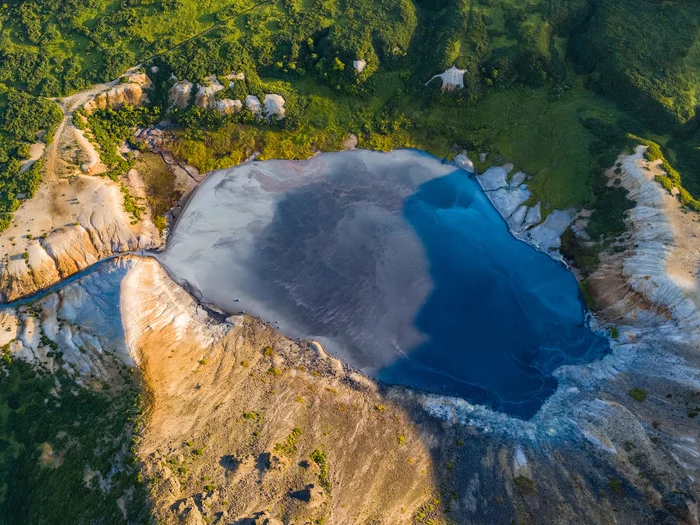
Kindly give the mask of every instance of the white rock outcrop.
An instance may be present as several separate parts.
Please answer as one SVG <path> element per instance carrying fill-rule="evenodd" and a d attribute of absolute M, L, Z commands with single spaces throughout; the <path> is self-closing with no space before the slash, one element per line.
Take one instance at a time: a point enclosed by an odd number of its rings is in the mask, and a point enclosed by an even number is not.
<path fill-rule="evenodd" d="M 519 171 L 508 177 L 513 168 L 509 163 L 503 166 L 492 166 L 482 174 L 477 176 L 478 181 L 494 206 L 504 218 L 513 234 L 517 237 L 558 258 L 562 256 L 557 252 L 561 244 L 560 237 L 576 216 L 576 211 L 572 209 L 552 211 L 542 223 L 542 204 L 538 202 L 530 206 L 524 204 L 533 196 L 526 183 L 528 177 L 524 172 Z M 461 166 L 473 166 L 464 153 L 455 158 L 456 163 Z"/>
<path fill-rule="evenodd" d="M 176 107 L 182 109 L 186 108 L 189 104 L 191 97 L 193 86 L 191 82 L 185 80 L 176 82 L 168 91 L 168 102 L 170 107 Z"/>
<path fill-rule="evenodd" d="M 230 81 L 244 81 L 245 79 L 245 74 L 242 72 L 235 73 L 233 71 L 231 74 L 223 76 L 220 78 L 226 79 Z"/>
<path fill-rule="evenodd" d="M 258 97 L 253 95 L 248 95 L 245 100 L 245 105 L 248 110 L 250 110 L 253 115 L 261 115 L 262 111 L 262 105 Z"/>
<path fill-rule="evenodd" d="M 283 97 L 277 94 L 265 94 L 264 98 L 265 112 L 265 116 L 268 118 L 273 118 L 280 120 L 284 118 L 286 111 L 284 105 L 285 105 L 285 101 Z"/>
<path fill-rule="evenodd" d="M 126 82 L 118 84 L 105 91 L 98 94 L 92 99 L 85 103 L 83 106 L 88 115 L 97 109 L 119 109 L 127 105 L 138 106 L 147 103 L 149 99 L 146 91 L 152 87 L 152 83 L 145 73 L 135 73 L 125 77 Z"/>
<path fill-rule="evenodd" d="M 240 112 L 244 106 L 256 116 L 279 120 L 286 117 L 285 99 L 279 94 L 265 94 L 263 102 L 256 96 L 248 95 L 243 103 L 240 99 L 223 98 L 219 99 L 217 95 L 226 88 L 219 80 L 215 74 L 205 78 L 203 83 L 196 86 L 194 105 L 200 108 L 218 111 L 221 115 L 228 115 Z M 169 106 L 183 109 L 189 106 L 195 85 L 186 80 L 178 82 L 176 77 L 170 77 L 177 82 L 169 89 L 168 96 Z M 246 76 L 242 73 L 233 73 L 220 78 L 230 81 L 232 86 L 234 81 L 242 81 Z"/>
<path fill-rule="evenodd" d="M 475 167 L 472 161 L 468 157 L 466 151 L 462 151 L 460 154 L 456 155 L 453 161 L 456 165 L 463 169 L 472 173 L 475 173 Z"/>
<path fill-rule="evenodd" d="M 508 175 L 512 169 L 512 164 L 503 166 L 493 166 L 477 177 L 479 182 L 494 206 L 505 219 L 512 231 L 519 233 L 531 225 L 525 223 L 528 212 L 528 207 L 523 205 L 532 195 L 524 181 L 517 173 L 512 177 L 521 180 L 520 184 L 508 183 Z M 530 219 L 534 218 L 535 214 L 530 214 Z"/>
<path fill-rule="evenodd" d="M 217 109 L 217 101 L 216 94 L 225 89 L 225 87 L 220 83 L 215 75 L 204 78 L 204 84 L 199 84 L 195 97 L 195 106 L 206 109 Z"/>
<path fill-rule="evenodd" d="M 425 85 L 429 84 L 436 78 L 440 78 L 442 81 L 442 89 L 448 91 L 459 90 L 464 88 L 464 75 L 467 70 L 461 70 L 453 66 L 441 74 L 433 76 Z"/>
<path fill-rule="evenodd" d="M 546 217 L 545 221 L 527 230 L 524 234 L 524 238 L 542 250 L 548 252 L 557 252 L 561 245 L 561 236 L 573 221 L 576 216 L 576 210 L 571 209 L 565 210 L 554 210 Z M 541 218 L 538 205 L 537 217 Z"/>
<path fill-rule="evenodd" d="M 240 112 L 242 109 L 243 105 L 241 101 L 237 99 L 222 99 L 216 101 L 215 108 L 217 110 L 222 114 L 232 114 Z"/>
<path fill-rule="evenodd" d="M 358 73 L 362 73 L 364 70 L 367 64 L 365 60 L 361 59 L 353 61 L 353 67 L 357 72 Z"/>

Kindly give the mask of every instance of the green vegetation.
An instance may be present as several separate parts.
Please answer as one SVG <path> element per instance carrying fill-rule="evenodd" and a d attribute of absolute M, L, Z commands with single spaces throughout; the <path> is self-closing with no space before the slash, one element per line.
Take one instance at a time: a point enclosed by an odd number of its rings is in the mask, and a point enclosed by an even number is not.
<path fill-rule="evenodd" d="M 301 428 L 295 427 L 289 435 L 288 435 L 283 443 L 279 443 L 275 445 L 274 450 L 276 452 L 278 452 L 286 456 L 291 456 L 297 451 L 296 444 L 298 438 L 301 434 Z"/>
<path fill-rule="evenodd" d="M 690 0 L 647 1 L 621 0 L 288 0 L 281 2 L 249 0 L 196 2 L 191 0 L 128 1 L 18 0 L 0 8 L 0 100 L 5 132 L 14 135 L 0 154 L 0 227 L 9 222 L 19 194 L 37 185 L 38 169 L 32 175 L 18 174 L 17 163 L 38 131 L 55 125 L 41 116 L 52 103 L 35 96 L 54 96 L 80 90 L 95 82 L 114 79 L 139 62 L 160 68 L 151 76 L 154 86 L 148 107 L 95 111 L 86 122 L 114 179 L 135 163 L 117 153 L 117 146 L 130 138 L 133 127 L 147 126 L 166 116 L 175 124 L 173 153 L 203 171 L 230 166 L 260 152 L 259 158 L 305 158 L 319 150 L 339 150 L 348 133 L 355 133 L 361 147 L 383 150 L 399 147 L 417 147 L 445 158 L 464 148 L 473 156 L 487 151 L 487 163 L 510 161 L 535 177 L 528 182 L 536 200 L 545 203 L 545 214 L 553 208 L 586 207 L 594 209 L 587 231 L 598 247 L 582 246 L 571 235 L 565 246 L 566 254 L 588 271 L 596 265 L 599 250 L 609 247 L 624 229 L 623 214 L 632 205 L 621 187 L 609 187 L 603 173 L 638 137 L 652 138 L 663 146 L 666 176 L 658 179 L 690 209 L 700 209 L 700 121 L 697 110 L 700 87 L 700 6 Z M 172 75 L 195 82 L 210 74 L 225 75 L 244 71 L 245 80 L 236 80 L 217 96 L 242 99 L 249 94 L 279 93 L 285 97 L 287 117 L 279 122 L 257 121 L 247 110 L 228 116 L 197 108 L 168 111 L 167 94 Z M 148 198 L 158 228 L 165 228 L 164 212 L 176 197 L 152 158 L 136 163 L 153 176 Z M 453 65 L 465 70 L 465 90 L 441 93 L 438 79 L 425 86 L 430 77 Z M 35 125 L 15 116 L 32 106 Z M 125 205 L 137 219 L 139 207 L 125 199 Z M 352 66 L 360 58 L 368 63 L 361 73 Z"/>
<path fill-rule="evenodd" d="M 123 195 L 123 207 L 126 212 L 132 216 L 132 223 L 138 222 L 141 218 L 141 214 L 145 211 L 145 207 L 138 204 L 125 186 L 121 186 L 121 191 Z"/>
<path fill-rule="evenodd" d="M 664 155 L 661 146 L 655 142 L 637 137 L 639 143 L 649 146 L 645 154 L 645 158 L 652 162 L 659 160 L 661 161 L 660 166 L 666 175 L 657 175 L 654 179 L 658 182 L 671 194 L 677 194 L 678 199 L 682 205 L 696 212 L 700 212 L 700 200 L 693 197 L 687 189 L 683 185 L 680 174 L 670 164 Z"/>
<path fill-rule="evenodd" d="M 62 118 L 60 109 L 56 104 L 48 100 L 35 97 L 13 89 L 4 89 L 0 84 L 0 232 L 11 224 L 12 213 L 18 209 L 22 199 L 32 197 L 37 189 L 41 178 L 41 162 L 37 161 L 28 169 L 22 171 L 20 161 L 28 157 L 29 143 L 37 142 L 39 133 L 44 132 L 42 138 L 45 143 L 49 143 L 57 126 Z"/>
<path fill-rule="evenodd" d="M 165 215 L 181 197 L 181 193 L 175 189 L 174 180 L 160 156 L 152 153 L 144 152 L 139 155 L 135 160 L 133 167 L 140 173 L 143 179 L 147 196 L 147 202 L 152 213 L 152 219 L 154 223 L 161 231 L 165 229 L 166 225 Z"/>
<path fill-rule="evenodd" d="M 122 499 L 129 523 L 148 523 L 146 488 L 140 480 L 133 452 L 124 453 L 124 443 L 129 440 L 141 411 L 141 399 L 134 384 L 106 392 L 99 392 L 81 386 L 63 372 L 51 374 L 35 369 L 24 361 L 12 360 L 7 353 L 0 374 L 0 514 L 2 523 L 29 523 L 42 524 L 65 523 L 116 523 L 125 521 L 118 500 Z"/>
<path fill-rule="evenodd" d="M 620 494 L 624 493 L 623 492 L 623 487 L 622 483 L 618 478 L 610 476 L 608 481 L 608 485 L 610 489 L 613 493 Z"/>
<path fill-rule="evenodd" d="M 95 110 L 91 115 L 85 115 L 83 111 L 78 111 L 74 120 L 85 118 L 92 137 L 99 147 L 100 160 L 111 170 L 108 175 L 115 180 L 120 175 L 126 172 L 133 164 L 133 158 L 125 158 L 118 153 L 118 147 L 131 138 L 135 127 L 145 127 L 153 124 L 158 121 L 160 114 L 159 108 L 128 106 L 117 111 L 111 109 Z"/>
<path fill-rule="evenodd" d="M 331 487 L 331 483 L 329 479 L 328 461 L 325 452 L 320 449 L 317 449 L 312 452 L 311 456 L 311 460 L 318 466 L 319 470 L 318 479 L 321 486 L 326 490 L 330 491 Z"/>
<path fill-rule="evenodd" d="M 423 524 L 428 525 L 440 523 L 444 523 L 443 516 L 442 501 L 438 493 L 435 493 L 423 504 L 419 507 L 413 516 L 413 522 L 417 524 Z"/>
<path fill-rule="evenodd" d="M 655 2 L 630 0 L 596 1 L 591 2 L 595 9 L 585 31 L 574 35 L 570 47 L 579 68 L 590 75 L 591 88 L 612 98 L 656 127 L 679 126 L 688 122 L 697 114 L 697 98 L 700 93 L 700 49 L 698 39 L 698 21 L 700 17 L 700 5 L 691 1 Z"/>
<path fill-rule="evenodd" d="M 630 389 L 628 393 L 630 397 L 634 399 L 639 402 L 643 402 L 647 399 L 648 393 L 647 391 L 641 388 L 639 388 L 635 387 L 635 388 Z"/>
<path fill-rule="evenodd" d="M 251 420 L 258 421 L 262 420 L 262 415 L 258 412 L 253 411 L 249 412 L 244 412 L 242 415 L 243 418 L 247 420 Z"/>
<path fill-rule="evenodd" d="M 518 491 L 522 494 L 526 494 L 536 492 L 536 486 L 533 480 L 524 476 L 520 475 L 514 478 L 514 484 Z"/>

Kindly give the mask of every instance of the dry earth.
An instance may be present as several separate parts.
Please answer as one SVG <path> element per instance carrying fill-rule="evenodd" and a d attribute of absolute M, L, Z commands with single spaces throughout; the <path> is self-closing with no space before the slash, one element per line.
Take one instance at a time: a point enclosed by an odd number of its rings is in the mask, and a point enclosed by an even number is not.
<path fill-rule="evenodd" d="M 0 302 L 7 302 L 36 292 L 91 265 L 100 259 L 117 253 L 156 248 L 162 244 L 161 235 L 152 223 L 148 214 L 138 223 L 124 211 L 121 184 L 129 188 L 129 178 L 117 183 L 107 178 L 85 175 L 80 167 L 87 164 L 89 173 L 95 174 L 105 171 L 93 146 L 73 124 L 73 112 L 99 93 L 112 88 L 116 82 L 96 86 L 87 91 L 62 99 L 60 105 L 65 115 L 55 134 L 55 139 L 46 150 L 43 172 L 43 182 L 33 198 L 25 202 L 15 214 L 11 226 L 0 235 Z"/>

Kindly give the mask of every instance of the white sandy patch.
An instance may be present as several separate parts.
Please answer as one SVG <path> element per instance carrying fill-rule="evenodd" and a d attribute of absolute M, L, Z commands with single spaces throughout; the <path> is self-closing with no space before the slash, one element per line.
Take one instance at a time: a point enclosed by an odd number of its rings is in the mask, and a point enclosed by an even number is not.
<path fill-rule="evenodd" d="M 425 85 L 426 86 L 436 78 L 440 78 L 442 81 L 442 90 L 458 90 L 464 88 L 464 75 L 467 70 L 461 70 L 453 66 L 441 74 L 433 76 Z"/>
<path fill-rule="evenodd" d="M 107 169 L 105 165 L 101 163 L 100 157 L 93 144 L 86 138 L 84 131 L 73 127 L 73 133 L 78 144 L 86 156 L 88 160 L 81 168 L 87 173 L 92 174 L 104 173 Z"/>
<path fill-rule="evenodd" d="M 30 155 L 28 159 L 21 161 L 21 166 L 20 173 L 21 173 L 27 170 L 38 160 L 43 156 L 46 146 L 43 142 L 39 141 L 40 142 L 33 143 L 30 147 Z"/>

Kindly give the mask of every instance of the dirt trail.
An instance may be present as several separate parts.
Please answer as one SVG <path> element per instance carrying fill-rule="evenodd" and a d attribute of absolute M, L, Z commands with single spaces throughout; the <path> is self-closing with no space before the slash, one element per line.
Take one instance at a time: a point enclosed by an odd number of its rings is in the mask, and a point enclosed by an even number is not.
<path fill-rule="evenodd" d="M 52 142 L 46 150 L 45 165 L 45 176 L 44 180 L 47 182 L 54 182 L 58 180 L 57 167 L 56 168 L 59 147 L 67 137 L 75 137 L 75 132 L 78 131 L 72 123 L 72 117 L 75 111 L 98 94 L 108 90 L 116 85 L 120 82 L 121 77 L 106 83 L 96 84 L 88 89 L 60 99 L 56 98 L 50 99 L 58 104 L 64 116 L 62 121 L 57 128 Z M 141 64 L 139 64 L 126 71 L 124 75 L 129 75 L 137 71 Z M 92 152 L 87 149 L 86 154 L 92 159 L 94 156 L 94 148 L 91 148 Z M 81 147 L 85 150 L 85 144 L 79 143 Z"/>
<path fill-rule="evenodd" d="M 33 198 L 25 201 L 15 213 L 12 223 L 0 236 L 0 302 L 6 302 L 32 294 L 74 274 L 101 259 L 123 252 L 160 246 L 163 239 L 147 215 L 137 222 L 125 211 L 120 184 L 104 177 L 90 177 L 81 172 L 77 165 L 86 153 L 93 166 L 90 172 L 95 173 L 104 166 L 99 161 L 99 156 L 87 139 L 78 140 L 76 133 L 80 131 L 73 125 L 72 118 L 76 110 L 95 96 L 117 84 L 116 80 L 61 99 L 54 99 L 61 109 L 64 116 L 44 154 L 44 170 L 42 182 Z"/>

